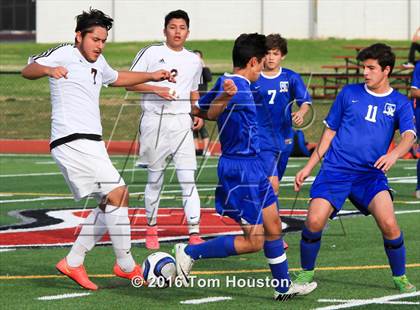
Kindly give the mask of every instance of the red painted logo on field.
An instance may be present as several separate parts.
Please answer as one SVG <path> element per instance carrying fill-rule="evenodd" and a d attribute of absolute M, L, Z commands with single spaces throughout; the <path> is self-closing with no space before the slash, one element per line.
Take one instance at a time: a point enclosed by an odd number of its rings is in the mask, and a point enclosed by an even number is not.
<path fill-rule="evenodd" d="M 67 209 L 53 210 L 39 209 L 37 210 L 26 210 L 18 212 L 13 212 L 21 219 L 23 219 L 23 223 L 15 225 L 3 226 L 0 227 L 0 248 L 15 247 L 65 246 L 73 244 L 80 230 L 82 223 L 92 210 L 74 209 Z M 188 238 L 188 230 L 183 209 L 167 208 L 160 208 L 158 215 L 158 219 L 159 239 L 162 241 L 183 240 Z M 241 234 L 242 230 L 236 222 L 227 217 L 223 217 L 216 213 L 213 208 L 201 208 L 200 234 L 204 237 L 226 234 Z M 146 222 L 145 209 L 134 209 L 129 209 L 129 214 L 131 225 L 131 235 L 133 243 L 144 243 L 146 228 Z M 301 230 L 303 223 L 303 218 L 294 218 L 299 217 L 306 216 L 306 210 L 281 210 L 280 215 L 282 216 L 283 228 L 284 232 Z M 104 244 L 111 243 L 107 233 L 102 239 L 100 243 Z"/>

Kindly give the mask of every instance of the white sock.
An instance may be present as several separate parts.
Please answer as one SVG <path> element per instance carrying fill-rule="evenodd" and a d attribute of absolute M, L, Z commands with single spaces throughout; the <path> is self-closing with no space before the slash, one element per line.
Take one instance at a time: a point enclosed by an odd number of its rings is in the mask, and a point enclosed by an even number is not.
<path fill-rule="evenodd" d="M 132 256 L 130 251 L 131 247 L 131 232 L 130 221 L 128 217 L 128 207 L 117 207 L 110 205 L 106 205 L 105 212 L 105 220 L 112 243 L 116 257 L 116 260 L 120 268 L 125 272 L 131 272 L 135 267 L 135 262 Z"/>
<path fill-rule="evenodd" d="M 188 228 L 190 236 L 192 234 L 199 234 L 199 224 L 188 224 Z"/>
<path fill-rule="evenodd" d="M 145 203 L 146 215 L 147 221 L 149 226 L 154 226 L 157 222 L 157 216 L 160 200 L 160 195 L 164 179 L 164 175 L 163 171 L 154 171 L 148 170 L 148 182 L 145 189 Z"/>
<path fill-rule="evenodd" d="M 186 216 L 190 234 L 195 233 L 199 233 L 200 211 L 200 201 L 197 189 L 194 178 L 195 172 L 194 170 L 177 170 L 177 177 L 181 187 L 182 191 L 183 202 L 184 210 Z"/>
<path fill-rule="evenodd" d="M 77 267 L 83 264 L 87 252 L 91 250 L 95 245 L 102 237 L 106 233 L 107 229 L 104 218 L 104 214 L 98 206 L 97 208 L 93 209 L 82 225 L 82 228 L 66 259 L 70 267 Z"/>

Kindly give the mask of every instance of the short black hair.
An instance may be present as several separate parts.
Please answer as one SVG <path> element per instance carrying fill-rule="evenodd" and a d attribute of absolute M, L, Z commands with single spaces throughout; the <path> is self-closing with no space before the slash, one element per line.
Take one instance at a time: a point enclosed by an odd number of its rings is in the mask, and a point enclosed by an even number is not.
<path fill-rule="evenodd" d="M 196 49 L 192 51 L 195 52 L 193 53 L 199 54 L 201 58 L 203 58 L 203 54 L 201 50 Z"/>
<path fill-rule="evenodd" d="M 388 65 L 390 68 L 390 72 L 388 76 L 390 76 L 393 70 L 395 63 L 395 55 L 392 50 L 390 46 L 382 43 L 377 43 L 361 50 L 357 56 L 358 61 L 362 62 L 368 59 L 372 59 L 377 60 L 383 71 Z"/>
<path fill-rule="evenodd" d="M 266 36 L 261 34 L 255 33 L 249 34 L 241 34 L 235 41 L 232 53 L 233 66 L 239 68 L 245 68 L 247 64 L 252 57 L 256 57 L 259 61 L 262 60 L 267 53 L 266 40 Z"/>
<path fill-rule="evenodd" d="M 273 49 L 277 49 L 281 52 L 282 56 L 283 56 L 287 55 L 288 51 L 287 44 L 287 40 L 284 38 L 279 34 L 271 34 L 266 37 L 266 41 L 267 49 L 269 50 Z"/>
<path fill-rule="evenodd" d="M 77 23 L 75 31 L 76 32 L 80 31 L 83 38 L 86 33 L 92 32 L 92 27 L 98 26 L 104 28 L 108 31 L 112 28 L 113 23 L 113 19 L 101 11 L 96 9 L 90 8 L 88 12 L 83 11 L 82 14 L 76 16 Z"/>
<path fill-rule="evenodd" d="M 184 11 L 179 9 L 179 10 L 172 11 L 168 13 L 165 17 L 165 21 L 164 25 L 165 29 L 169 23 L 171 19 L 184 19 L 188 28 L 189 28 L 190 20 L 188 14 Z"/>

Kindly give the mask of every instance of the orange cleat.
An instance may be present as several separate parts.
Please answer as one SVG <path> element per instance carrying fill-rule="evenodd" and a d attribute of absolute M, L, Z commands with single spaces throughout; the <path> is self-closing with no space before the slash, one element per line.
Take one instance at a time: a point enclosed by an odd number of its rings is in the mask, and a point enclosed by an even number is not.
<path fill-rule="evenodd" d="M 204 240 L 197 234 L 192 234 L 191 236 L 190 234 L 189 240 L 189 244 L 191 245 L 195 245 L 200 244 L 206 241 Z"/>
<path fill-rule="evenodd" d="M 145 243 L 145 247 L 150 250 L 156 250 L 160 248 L 158 237 L 158 231 L 157 226 L 148 226 L 146 232 Z"/>
<path fill-rule="evenodd" d="M 287 243 L 285 243 L 287 242 L 283 240 L 283 244 L 284 250 L 287 250 L 289 247 Z"/>
<path fill-rule="evenodd" d="M 141 265 L 135 265 L 135 268 L 130 272 L 124 272 L 116 262 L 113 269 L 114 274 L 119 277 L 131 280 L 135 277 L 139 277 L 143 279 L 143 272 L 140 266 Z"/>
<path fill-rule="evenodd" d="M 79 285 L 84 288 L 90 290 L 98 290 L 98 286 L 89 280 L 88 276 L 85 269 L 83 265 L 81 265 L 77 267 L 70 267 L 67 262 L 65 257 L 63 259 L 56 264 L 56 268 L 59 272 L 68 277 L 74 281 Z"/>

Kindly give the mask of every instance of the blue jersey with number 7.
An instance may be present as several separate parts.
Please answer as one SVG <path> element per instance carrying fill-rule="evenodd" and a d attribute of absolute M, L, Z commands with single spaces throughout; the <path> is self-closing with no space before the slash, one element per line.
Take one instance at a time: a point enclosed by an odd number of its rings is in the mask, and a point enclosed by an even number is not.
<path fill-rule="evenodd" d="M 281 68 L 279 72 L 276 76 L 269 76 L 262 73 L 257 81 L 251 84 L 251 89 L 254 95 L 254 99 L 257 106 L 258 128 L 258 134 L 261 150 L 267 150 L 279 152 L 285 150 L 293 137 L 291 110 L 292 104 L 296 103 L 300 106 L 304 103 L 311 104 L 312 100 L 299 74 L 289 69 Z"/>

